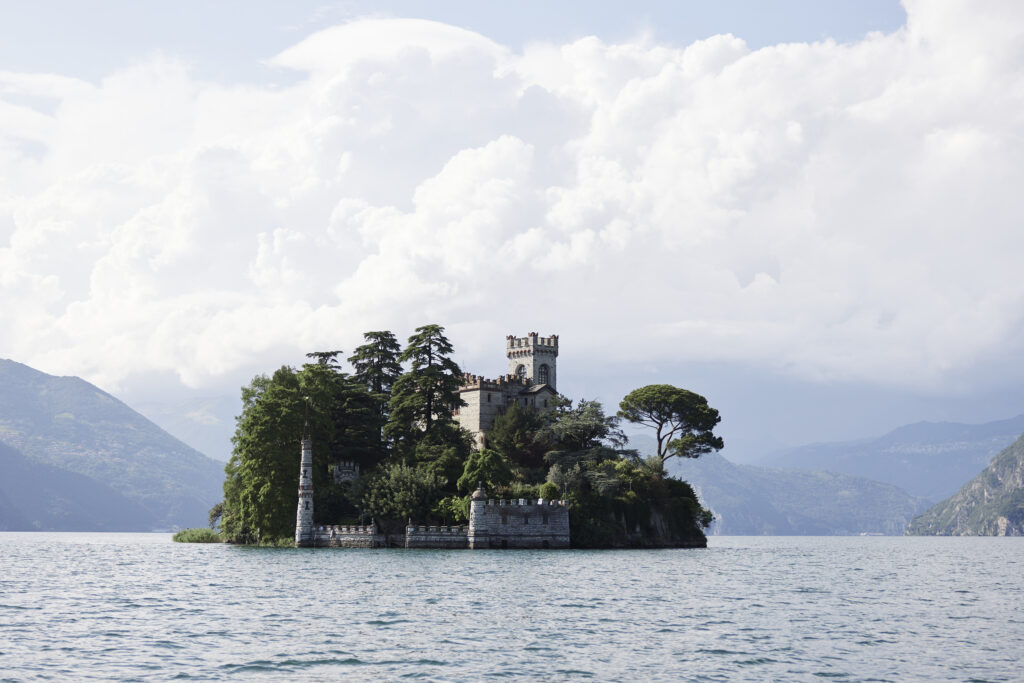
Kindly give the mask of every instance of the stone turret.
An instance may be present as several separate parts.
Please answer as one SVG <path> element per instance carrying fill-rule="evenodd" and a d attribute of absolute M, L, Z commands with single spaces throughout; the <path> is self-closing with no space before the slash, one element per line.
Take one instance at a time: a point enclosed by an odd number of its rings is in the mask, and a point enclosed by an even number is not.
<path fill-rule="evenodd" d="M 559 338 L 557 334 L 542 338 L 535 332 L 531 332 L 525 337 L 506 336 L 506 354 L 509 361 L 509 373 L 535 384 L 547 384 L 557 391 L 556 382 L 556 366 Z"/>
<path fill-rule="evenodd" d="M 296 547 L 306 547 L 314 545 L 315 539 L 315 530 L 313 520 L 312 444 L 310 436 L 306 433 L 303 437 L 301 443 L 301 460 L 298 493 L 298 504 L 296 520 L 295 543 Z"/>
<path fill-rule="evenodd" d="M 484 514 L 487 502 L 487 495 L 480 484 L 471 497 L 468 531 L 468 548 L 473 549 L 488 548 L 490 544 L 487 521 Z"/>

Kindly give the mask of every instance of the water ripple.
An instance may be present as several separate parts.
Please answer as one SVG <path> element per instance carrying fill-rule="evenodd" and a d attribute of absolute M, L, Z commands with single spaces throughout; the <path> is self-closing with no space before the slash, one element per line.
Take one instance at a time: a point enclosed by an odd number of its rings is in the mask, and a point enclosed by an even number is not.
<path fill-rule="evenodd" d="M 173 544 L 164 535 L 0 533 L 0 680 L 216 680 L 545 679 L 757 681 L 1021 680 L 1017 655 L 1024 650 L 1023 539 L 819 538 L 712 538 L 709 550 L 602 552 L 298 551 Z"/>

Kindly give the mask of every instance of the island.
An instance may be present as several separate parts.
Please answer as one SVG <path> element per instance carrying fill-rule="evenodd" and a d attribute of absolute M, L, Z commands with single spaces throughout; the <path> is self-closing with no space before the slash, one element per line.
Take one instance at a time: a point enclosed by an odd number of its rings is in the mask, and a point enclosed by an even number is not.
<path fill-rule="evenodd" d="M 452 359 L 453 347 L 439 324 L 418 327 L 403 349 L 390 331 L 365 332 L 365 341 L 348 360 L 355 372 L 342 372 L 339 351 L 312 352 L 300 370 L 285 366 L 270 375 L 258 375 L 242 392 L 242 404 L 224 484 L 224 500 L 210 511 L 211 526 L 218 525 L 220 539 L 239 544 L 351 548 L 706 548 L 705 530 L 712 518 L 688 483 L 667 475 L 665 462 L 673 457 L 696 457 L 723 447 L 713 430 L 721 418 L 700 394 L 666 384 L 649 385 L 630 392 L 611 416 L 598 401 L 566 398 L 557 391 L 559 335 L 508 336 L 505 341 L 507 372 L 492 379 L 462 371 Z M 657 436 L 657 452 L 645 458 L 629 448 L 622 421 L 649 426 Z"/>

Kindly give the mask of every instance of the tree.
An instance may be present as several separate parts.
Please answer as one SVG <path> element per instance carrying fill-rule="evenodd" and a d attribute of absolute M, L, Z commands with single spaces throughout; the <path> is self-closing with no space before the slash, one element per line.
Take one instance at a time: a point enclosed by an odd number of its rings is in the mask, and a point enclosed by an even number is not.
<path fill-rule="evenodd" d="M 384 426 L 387 422 L 389 413 L 388 406 L 393 385 L 401 374 L 402 370 L 399 360 L 401 349 L 394 335 L 389 331 L 371 331 L 363 334 L 366 343 L 356 348 L 354 354 L 347 359 L 355 371 L 353 379 L 363 385 L 376 401 L 379 424 L 377 435 L 378 449 L 382 457 L 387 454 L 387 446 L 384 434 Z"/>
<path fill-rule="evenodd" d="M 513 478 L 513 474 L 508 462 L 500 453 L 489 449 L 483 449 L 471 453 L 465 463 L 463 474 L 458 480 L 457 484 L 460 491 L 466 493 L 474 491 L 479 484 L 491 489 L 509 484 Z"/>
<path fill-rule="evenodd" d="M 412 467 L 399 463 L 393 463 L 384 468 L 367 483 L 363 498 L 365 509 L 379 519 L 424 520 L 436 503 L 442 483 L 438 476 L 420 468 Z"/>
<path fill-rule="evenodd" d="M 299 438 L 302 433 L 305 402 L 296 372 L 291 367 L 282 367 L 271 376 L 259 375 L 242 392 L 242 413 L 237 419 L 233 453 L 225 468 L 224 498 L 220 526 L 227 539 L 233 542 L 254 543 L 285 537 L 294 532 L 294 510 L 297 504 Z"/>
<path fill-rule="evenodd" d="M 337 357 L 343 352 L 340 350 L 311 352 L 305 354 L 307 358 L 316 359 L 317 364 L 330 367 L 336 369 L 339 367 Z"/>
<path fill-rule="evenodd" d="M 722 449 L 724 444 L 722 438 L 713 434 L 713 430 L 720 420 L 718 411 L 710 407 L 704 397 L 688 390 L 665 384 L 653 384 L 634 390 L 625 397 L 620 404 L 618 416 L 631 422 L 655 428 L 657 443 L 657 455 L 662 465 L 671 457 L 697 458 L 703 454 Z"/>
<path fill-rule="evenodd" d="M 458 390 L 462 382 L 462 373 L 458 366 L 450 357 L 453 347 L 445 336 L 443 327 L 431 324 L 417 328 L 416 333 L 409 338 L 408 343 L 399 360 L 411 364 L 410 371 L 402 375 L 394 382 L 389 406 L 390 414 L 383 433 L 389 437 L 414 443 L 421 436 L 454 425 L 453 411 L 465 404 L 459 396 Z"/>
<path fill-rule="evenodd" d="M 549 446 L 540 436 L 540 432 L 544 425 L 544 417 L 534 409 L 522 406 L 517 402 L 513 402 L 504 413 L 496 418 L 492 428 L 487 434 L 487 444 L 511 462 L 524 470 L 520 474 L 529 479 L 530 471 L 543 468 L 543 456 Z"/>
<path fill-rule="evenodd" d="M 233 454 L 227 465 L 220 525 L 229 541 L 248 543 L 270 542 L 291 537 L 294 531 L 298 481 L 300 441 L 307 424 L 313 443 L 314 506 L 318 517 L 330 519 L 355 512 L 341 487 L 334 482 L 329 469 L 338 459 L 355 460 L 364 466 L 374 464 L 380 423 L 376 404 L 367 390 L 339 370 L 336 363 L 329 362 L 337 352 L 328 352 L 323 355 L 314 355 L 318 362 L 305 364 L 300 372 L 283 366 L 270 377 L 259 375 L 242 392 L 242 412 L 237 419 Z"/>
<path fill-rule="evenodd" d="M 390 395 L 392 386 L 402 373 L 402 369 L 399 359 L 401 349 L 393 333 L 389 331 L 370 331 L 363 334 L 366 343 L 356 348 L 354 354 L 347 359 L 354 369 L 354 379 L 362 383 L 371 393 L 381 395 Z"/>
<path fill-rule="evenodd" d="M 550 423 L 541 430 L 541 437 L 550 442 L 555 450 L 566 451 L 581 451 L 601 446 L 609 445 L 615 448 L 621 448 L 628 441 L 618 425 L 620 420 L 615 416 L 606 416 L 600 402 L 596 401 L 580 400 L 574 407 L 569 399 L 556 398 L 554 411 L 549 414 Z"/>

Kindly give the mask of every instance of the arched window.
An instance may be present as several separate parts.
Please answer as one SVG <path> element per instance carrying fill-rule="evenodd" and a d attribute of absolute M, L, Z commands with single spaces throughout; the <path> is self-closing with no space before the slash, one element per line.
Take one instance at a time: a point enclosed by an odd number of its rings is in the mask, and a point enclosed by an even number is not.
<path fill-rule="evenodd" d="M 539 384 L 547 384 L 549 381 L 549 368 L 547 364 L 543 364 L 539 366 L 537 379 Z"/>
<path fill-rule="evenodd" d="M 517 378 L 524 379 L 526 376 L 526 370 L 525 365 L 520 364 L 516 369 L 515 373 Z"/>

